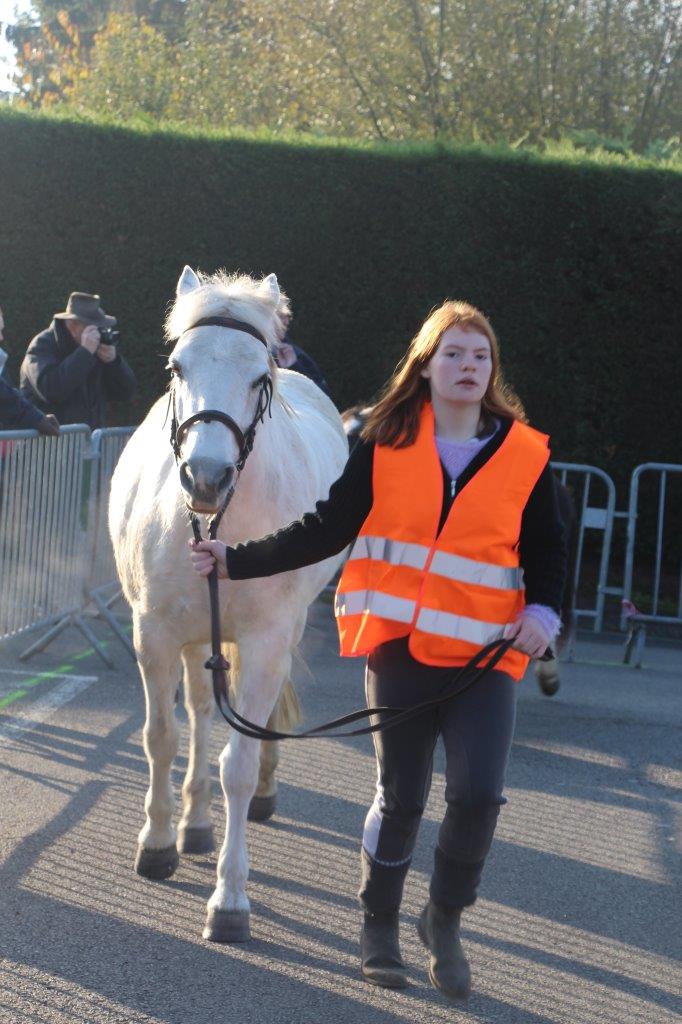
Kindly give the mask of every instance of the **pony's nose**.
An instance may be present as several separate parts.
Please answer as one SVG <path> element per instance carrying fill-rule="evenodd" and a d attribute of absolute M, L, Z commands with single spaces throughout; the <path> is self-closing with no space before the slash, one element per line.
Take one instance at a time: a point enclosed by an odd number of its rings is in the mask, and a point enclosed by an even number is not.
<path fill-rule="evenodd" d="M 234 480 L 235 468 L 234 464 L 226 465 L 215 460 L 202 458 L 184 460 L 180 467 L 180 480 L 183 488 L 193 502 L 213 507 L 229 488 Z"/>

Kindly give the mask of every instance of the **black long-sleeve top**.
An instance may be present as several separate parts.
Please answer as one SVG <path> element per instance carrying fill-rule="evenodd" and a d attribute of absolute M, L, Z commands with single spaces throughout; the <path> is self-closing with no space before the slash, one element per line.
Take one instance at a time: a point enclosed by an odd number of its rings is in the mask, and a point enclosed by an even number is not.
<path fill-rule="evenodd" d="M 263 538 L 227 548 L 226 559 L 229 577 L 236 580 L 274 575 L 321 561 L 341 551 L 356 538 L 373 504 L 373 461 L 374 443 L 359 441 L 352 451 L 342 475 L 331 485 L 328 499 L 316 502 L 316 509 L 284 528 Z M 522 516 L 519 553 L 524 575 L 526 603 L 546 605 L 560 613 L 566 573 L 567 543 L 558 505 L 554 477 L 549 464 L 544 469 L 530 495 Z M 452 505 L 467 483 L 501 445 L 514 421 L 502 418 L 500 427 L 458 477 L 454 489 L 444 467 L 443 501 L 439 529 L 443 526 Z"/>

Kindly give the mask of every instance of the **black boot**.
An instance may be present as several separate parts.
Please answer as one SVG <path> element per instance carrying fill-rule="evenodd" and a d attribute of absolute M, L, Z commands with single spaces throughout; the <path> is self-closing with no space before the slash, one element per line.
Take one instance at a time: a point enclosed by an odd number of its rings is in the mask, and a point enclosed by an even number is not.
<path fill-rule="evenodd" d="M 445 995 L 452 999 L 461 1000 L 467 999 L 470 993 L 471 983 L 469 964 L 463 952 L 460 939 L 460 924 L 461 908 L 449 909 L 439 907 L 430 900 L 424 909 L 418 921 L 417 928 L 420 939 L 430 952 L 429 975 L 432 984 Z"/>
<path fill-rule="evenodd" d="M 375 985 L 391 988 L 403 988 L 408 984 L 405 967 L 401 957 L 399 945 L 399 917 L 397 910 L 377 913 L 365 912 L 360 941 L 361 955 L 361 972 L 366 981 Z"/>

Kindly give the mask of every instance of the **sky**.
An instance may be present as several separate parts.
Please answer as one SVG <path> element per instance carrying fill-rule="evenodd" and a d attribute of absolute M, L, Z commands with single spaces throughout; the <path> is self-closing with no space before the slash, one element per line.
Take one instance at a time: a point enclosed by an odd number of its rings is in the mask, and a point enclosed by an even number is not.
<path fill-rule="evenodd" d="M 5 40 L 4 33 L 5 26 L 16 21 L 17 15 L 31 8 L 30 0 L 0 0 L 0 22 L 2 26 L 0 42 L 0 92 L 12 90 L 11 79 L 14 69 L 14 48 Z"/>

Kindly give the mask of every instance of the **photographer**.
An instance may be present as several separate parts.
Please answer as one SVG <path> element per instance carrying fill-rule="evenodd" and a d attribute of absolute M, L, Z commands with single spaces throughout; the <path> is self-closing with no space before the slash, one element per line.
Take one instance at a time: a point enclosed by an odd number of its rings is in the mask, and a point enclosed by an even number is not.
<path fill-rule="evenodd" d="M 53 413 L 62 424 L 85 423 L 93 430 L 105 426 L 105 400 L 129 400 L 135 391 L 136 381 L 133 372 L 118 350 L 119 335 L 116 318 L 105 314 L 99 304 L 99 296 L 76 292 L 70 294 L 65 312 L 55 314 L 51 326 L 34 337 L 30 343 L 21 366 L 20 383 L 23 396 L 45 412 Z"/>

